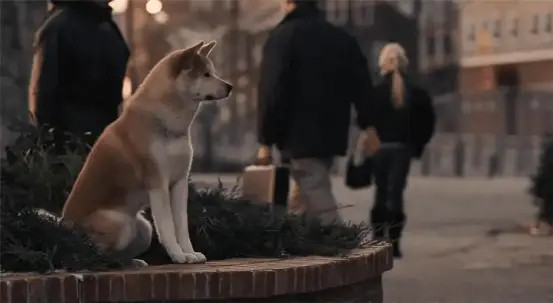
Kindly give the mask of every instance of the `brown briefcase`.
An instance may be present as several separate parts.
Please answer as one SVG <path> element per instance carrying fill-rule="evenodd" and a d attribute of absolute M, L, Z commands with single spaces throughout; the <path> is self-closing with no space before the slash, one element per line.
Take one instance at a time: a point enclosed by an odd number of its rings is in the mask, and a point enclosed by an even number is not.
<path fill-rule="evenodd" d="M 290 173 L 289 167 L 284 165 L 269 165 L 265 166 L 255 165 L 247 166 L 242 177 L 242 184 L 243 194 L 246 198 L 261 202 L 284 206 L 287 206 L 289 193 Z"/>

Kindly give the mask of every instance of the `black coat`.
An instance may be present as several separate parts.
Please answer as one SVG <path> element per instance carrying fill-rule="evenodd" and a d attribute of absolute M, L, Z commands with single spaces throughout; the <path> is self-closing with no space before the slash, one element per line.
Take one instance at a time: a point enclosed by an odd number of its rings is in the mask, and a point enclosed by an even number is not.
<path fill-rule="evenodd" d="M 415 85 L 407 79 L 405 79 L 406 91 L 405 115 L 400 116 L 400 124 L 397 119 L 398 118 L 396 109 L 393 104 L 392 98 L 391 75 L 386 75 L 380 83 L 375 86 L 374 93 L 373 111 L 375 119 L 375 126 L 381 141 L 385 143 L 396 140 L 398 133 L 406 134 L 405 139 L 401 141 L 411 147 L 415 158 L 420 158 L 426 146 L 434 134 L 436 118 L 433 102 L 427 91 Z"/>
<path fill-rule="evenodd" d="M 372 86 L 367 62 L 356 40 L 345 31 L 327 22 L 315 8 L 299 7 L 286 16 L 278 26 L 271 31 L 264 47 L 258 95 L 258 140 L 260 144 L 275 145 L 291 158 L 328 157 L 346 154 L 348 144 L 351 109 L 352 103 L 356 109 L 359 126 L 363 129 L 372 124 L 370 105 Z"/>
<path fill-rule="evenodd" d="M 37 32 L 35 40 L 35 52 L 29 92 L 29 108 L 35 123 L 39 126 L 47 125 L 57 130 L 56 139 L 62 139 L 61 132 L 69 132 L 80 136 L 87 132 L 92 133 L 92 139 L 99 135 L 103 129 L 117 118 L 119 106 L 122 100 L 122 87 L 129 55 L 129 50 L 117 26 L 112 19 L 110 8 L 101 6 L 88 1 L 58 1 L 53 1 L 54 6 Z"/>

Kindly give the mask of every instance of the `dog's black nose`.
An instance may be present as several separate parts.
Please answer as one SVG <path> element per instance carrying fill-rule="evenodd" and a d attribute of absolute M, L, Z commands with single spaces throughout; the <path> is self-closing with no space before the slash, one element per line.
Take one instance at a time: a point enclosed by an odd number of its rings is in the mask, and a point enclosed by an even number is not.
<path fill-rule="evenodd" d="M 228 83 L 226 84 L 227 88 L 227 91 L 230 92 L 232 91 L 233 87 L 234 86 Z"/>

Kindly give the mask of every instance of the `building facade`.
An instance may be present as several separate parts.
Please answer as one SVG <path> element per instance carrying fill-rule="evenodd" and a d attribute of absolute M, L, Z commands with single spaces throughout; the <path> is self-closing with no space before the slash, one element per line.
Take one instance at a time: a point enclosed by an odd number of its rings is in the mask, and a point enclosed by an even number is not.
<path fill-rule="evenodd" d="M 419 38 L 418 36 L 419 65 L 419 69 L 421 77 L 432 94 L 437 95 L 446 94 L 457 91 L 459 70 L 459 43 L 457 38 L 459 34 L 458 20 L 459 14 L 459 8 L 456 1 L 445 0 L 441 1 L 420 1 L 420 13 L 418 16 Z"/>
<path fill-rule="evenodd" d="M 374 76 L 378 77 L 377 64 L 378 55 L 383 45 L 390 42 L 398 42 L 405 48 L 410 61 L 409 74 L 420 84 L 424 85 L 434 94 L 443 94 L 452 92 L 457 90 L 459 69 L 458 17 L 459 11 L 456 2 L 452 0 L 432 1 L 410 0 L 382 0 L 378 1 L 356 0 L 322 0 L 322 6 L 326 12 L 328 20 L 347 29 L 357 37 L 369 61 L 370 67 L 374 72 Z"/>
<path fill-rule="evenodd" d="M 511 1 L 473 1 L 465 3 L 460 7 L 459 23 L 460 27 L 460 71 L 458 84 L 461 94 L 460 108 L 462 113 L 462 132 L 479 133 L 504 134 L 510 136 L 540 136 L 552 129 L 550 118 L 553 114 L 553 1 L 535 1 L 513 0 Z"/>
<path fill-rule="evenodd" d="M 328 20 L 334 24 L 344 28 L 358 39 L 359 44 L 368 60 L 370 68 L 376 80 L 378 76 L 378 57 L 381 49 L 386 43 L 397 42 L 404 47 L 410 60 L 409 73 L 413 75 L 418 75 L 419 71 L 418 25 L 417 19 L 420 0 L 385 1 L 359 0 L 321 0 L 321 7 L 325 12 Z"/>
<path fill-rule="evenodd" d="M 553 1 L 534 1 L 512 0 L 510 1 L 472 1 L 463 5 L 461 11 L 460 59 L 461 69 L 459 85 L 463 91 L 474 91 L 492 89 L 504 86 L 519 86 L 525 88 L 553 88 Z"/>

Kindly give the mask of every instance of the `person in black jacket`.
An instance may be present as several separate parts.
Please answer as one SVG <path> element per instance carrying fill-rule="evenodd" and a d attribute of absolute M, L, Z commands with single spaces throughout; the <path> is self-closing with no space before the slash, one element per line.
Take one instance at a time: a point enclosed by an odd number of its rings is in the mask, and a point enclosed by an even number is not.
<path fill-rule="evenodd" d="M 29 110 L 34 123 L 39 127 L 53 128 L 56 148 L 61 153 L 64 149 L 65 133 L 70 133 L 85 139 L 90 145 L 104 128 L 117 118 L 122 97 L 122 86 L 130 53 L 126 43 L 112 17 L 112 11 L 108 4 L 108 0 L 51 0 L 52 6 L 45 20 L 36 33 L 35 42 L 35 52 L 29 90 Z M 84 134 L 90 132 L 90 137 Z"/>
<path fill-rule="evenodd" d="M 407 180 L 410 165 L 412 158 L 420 158 L 426 145 L 430 140 L 434 132 L 435 116 L 432 100 L 427 92 L 411 83 L 405 76 L 405 72 L 408 62 L 405 51 L 399 44 L 392 43 L 384 46 L 380 55 L 379 62 L 381 73 L 383 77 L 382 82 L 375 87 L 375 102 L 374 106 L 375 126 L 381 142 L 381 148 L 373 157 L 375 181 L 376 185 L 374 206 L 371 211 L 371 222 L 373 226 L 380 227 L 375 229 L 375 237 L 384 237 L 387 233 L 393 244 L 394 254 L 397 258 L 402 256 L 399 242 L 406 220 L 403 195 Z"/>
<path fill-rule="evenodd" d="M 366 149 L 370 153 L 378 149 L 378 140 L 374 131 L 370 105 L 372 86 L 367 62 L 356 40 L 343 30 L 326 21 L 317 7 L 317 1 L 297 0 L 283 0 L 282 5 L 287 15 L 270 33 L 264 48 L 258 92 L 258 141 L 261 146 L 258 152 L 259 163 L 271 158 L 271 148 L 276 145 L 282 156 L 290 159 L 292 177 L 299 187 L 301 201 L 305 204 L 307 215 L 319 216 L 325 223 L 339 219 L 336 202 L 331 190 L 330 172 L 334 156 L 345 155 L 347 148 L 352 103 L 357 111 L 357 122 L 366 135 Z"/>

